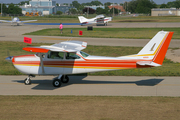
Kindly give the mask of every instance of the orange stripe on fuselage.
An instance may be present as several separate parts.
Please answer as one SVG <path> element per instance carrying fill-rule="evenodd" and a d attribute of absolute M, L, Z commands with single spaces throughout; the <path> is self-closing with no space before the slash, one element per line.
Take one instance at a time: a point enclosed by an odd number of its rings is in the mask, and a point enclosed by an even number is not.
<path fill-rule="evenodd" d="M 69 61 L 65 60 L 59 61 L 43 61 L 44 66 L 47 67 L 66 67 L 70 68 L 69 67 L 73 68 L 80 67 L 89 68 L 89 67 L 93 68 L 97 67 L 110 68 L 134 68 L 139 67 L 136 64 L 137 61 L 140 61 L 136 59 L 137 60 L 87 60 L 83 61 L 85 60 L 79 61 Z M 40 66 L 40 61 L 16 61 L 12 64 L 16 65 L 29 66 Z M 146 61 L 150 61 L 152 60 L 148 60 Z"/>

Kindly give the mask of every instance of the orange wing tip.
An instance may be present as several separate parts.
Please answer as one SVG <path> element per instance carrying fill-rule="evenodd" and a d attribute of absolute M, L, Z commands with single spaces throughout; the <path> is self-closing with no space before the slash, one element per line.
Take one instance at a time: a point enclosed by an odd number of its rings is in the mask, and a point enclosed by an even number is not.
<path fill-rule="evenodd" d="M 26 47 L 22 49 L 29 52 L 35 52 L 46 53 L 50 50 L 42 48 L 30 47 Z"/>

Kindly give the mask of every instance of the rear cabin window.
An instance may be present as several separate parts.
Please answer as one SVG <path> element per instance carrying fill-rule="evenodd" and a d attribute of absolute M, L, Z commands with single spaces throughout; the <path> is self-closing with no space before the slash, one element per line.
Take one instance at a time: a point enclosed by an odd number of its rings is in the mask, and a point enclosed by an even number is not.
<path fill-rule="evenodd" d="M 82 58 L 77 55 L 75 54 L 77 53 L 66 53 L 66 59 L 79 59 Z"/>
<path fill-rule="evenodd" d="M 51 59 L 63 59 L 64 53 L 63 52 L 59 52 L 49 51 L 48 54 L 48 58 Z"/>

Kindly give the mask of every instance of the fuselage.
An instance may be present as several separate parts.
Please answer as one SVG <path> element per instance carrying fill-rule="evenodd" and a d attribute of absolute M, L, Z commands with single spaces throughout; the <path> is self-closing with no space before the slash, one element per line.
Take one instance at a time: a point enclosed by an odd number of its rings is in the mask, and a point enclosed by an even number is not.
<path fill-rule="evenodd" d="M 75 55 L 71 55 L 74 57 L 70 58 L 70 59 L 64 56 L 64 58 L 58 59 L 60 58 L 55 59 L 51 59 L 51 58 L 47 56 L 50 54 L 46 53 L 42 59 L 43 61 L 43 66 L 44 72 L 42 71 L 42 67 L 40 58 L 38 55 L 38 54 L 27 55 L 15 56 L 13 57 L 12 62 L 16 69 L 17 69 L 21 72 L 27 74 L 42 75 L 46 74 L 49 75 L 68 74 L 88 73 L 89 72 L 107 71 L 116 70 L 129 69 L 147 67 L 151 67 L 149 66 L 140 66 L 136 64 L 137 62 L 142 60 L 145 61 L 149 61 L 153 60 L 151 58 L 147 58 L 146 60 L 141 56 L 135 56 L 137 57 L 132 56 L 116 57 L 93 56 L 89 55 L 84 55 L 80 53 L 82 52 L 78 52 L 76 53 L 72 53 Z M 64 53 L 62 54 L 66 54 L 68 53 Z"/>

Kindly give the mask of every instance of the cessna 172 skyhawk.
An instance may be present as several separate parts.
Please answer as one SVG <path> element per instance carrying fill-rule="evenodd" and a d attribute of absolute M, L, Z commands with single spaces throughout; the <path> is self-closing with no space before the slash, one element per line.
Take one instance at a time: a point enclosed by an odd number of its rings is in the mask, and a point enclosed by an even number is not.
<path fill-rule="evenodd" d="M 112 21 L 112 17 L 106 17 L 103 15 L 99 15 L 93 18 L 89 19 L 88 19 L 82 16 L 78 16 L 79 20 L 82 26 L 83 25 L 96 24 L 101 24 L 99 23 L 103 24 L 102 23 L 106 26 L 109 21 Z"/>
<path fill-rule="evenodd" d="M 13 21 L 4 20 L 0 20 L 0 22 L 7 22 L 11 23 L 12 26 L 14 24 L 12 23 L 17 23 L 17 26 L 21 24 L 19 23 L 31 22 L 36 21 L 38 20 L 32 20 L 20 21 L 21 20 L 17 17 L 16 17 L 11 20 Z"/>
<path fill-rule="evenodd" d="M 81 50 L 86 48 L 87 44 L 86 42 L 76 41 L 67 41 L 56 44 L 50 46 L 30 47 L 26 47 L 22 49 L 31 52 L 37 52 L 36 54 L 30 55 L 25 55 L 10 57 L 6 58 L 6 60 L 11 61 L 15 67 L 17 69 L 21 72 L 29 75 L 24 81 L 26 85 L 32 84 L 31 83 L 30 77 L 34 75 L 58 75 L 57 79 L 53 80 L 53 87 L 60 87 L 61 83 L 68 83 L 69 79 L 67 75 L 73 74 L 93 72 L 103 71 L 120 70 L 126 69 L 143 68 L 161 66 L 163 62 L 166 53 L 172 37 L 173 32 L 160 31 L 152 38 L 138 54 L 131 55 L 118 57 L 93 56 L 81 51 Z"/>

